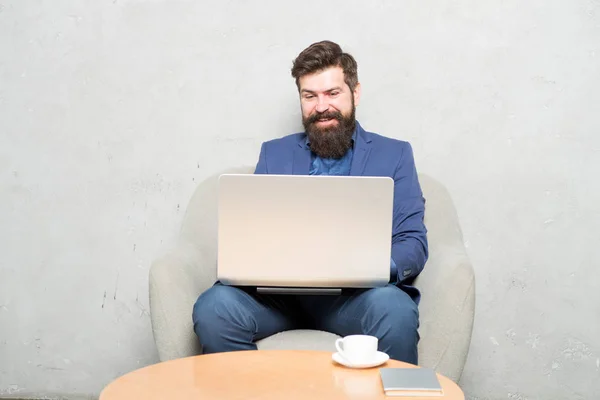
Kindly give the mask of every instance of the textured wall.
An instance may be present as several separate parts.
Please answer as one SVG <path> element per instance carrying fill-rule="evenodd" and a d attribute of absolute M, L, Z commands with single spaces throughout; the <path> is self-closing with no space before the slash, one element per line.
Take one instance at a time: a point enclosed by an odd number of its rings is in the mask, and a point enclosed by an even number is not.
<path fill-rule="evenodd" d="M 372 1 L 288 2 L 104 0 L 100 1 L 32 0 L 0 0 L 0 395 L 41 392 L 97 394 L 112 378 L 156 360 L 148 317 L 147 274 L 150 261 L 171 245 L 186 204 L 198 180 L 225 167 L 256 162 L 261 141 L 300 129 L 299 108 L 289 68 L 296 53 L 313 41 L 329 38 L 340 42 L 357 57 L 364 92 L 358 117 L 365 128 L 413 142 L 418 169 L 444 181 L 454 196 L 477 275 L 477 315 L 471 353 L 462 383 L 469 399 L 592 399 L 600 389 L 600 302 L 597 233 L 600 228 L 598 172 L 600 168 L 600 4 L 597 0 L 545 1 Z"/>

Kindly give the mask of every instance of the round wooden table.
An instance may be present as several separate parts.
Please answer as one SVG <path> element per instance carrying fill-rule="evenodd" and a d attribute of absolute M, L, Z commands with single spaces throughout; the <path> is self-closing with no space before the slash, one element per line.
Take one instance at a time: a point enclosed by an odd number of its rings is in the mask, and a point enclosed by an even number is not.
<path fill-rule="evenodd" d="M 202 355 L 158 363 L 129 373 L 115 380 L 102 391 L 99 400 L 168 399 L 220 400 L 255 399 L 289 400 L 302 399 L 316 400 L 323 399 L 331 400 L 344 399 L 388 399 L 422 400 L 424 397 L 385 397 L 379 374 L 379 367 L 415 367 L 392 359 L 377 367 L 366 369 L 353 369 L 342 366 L 332 361 L 332 352 L 314 351 L 258 350 Z M 464 400 L 464 395 L 460 388 L 448 378 L 438 374 L 445 396 L 433 398 L 449 400 Z"/>

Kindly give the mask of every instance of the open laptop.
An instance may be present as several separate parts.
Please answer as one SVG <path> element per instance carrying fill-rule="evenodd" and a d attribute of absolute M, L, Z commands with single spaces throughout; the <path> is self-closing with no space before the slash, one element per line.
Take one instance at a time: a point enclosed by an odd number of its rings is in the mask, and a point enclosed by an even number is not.
<path fill-rule="evenodd" d="M 217 279 L 227 285 L 256 287 L 258 291 L 286 293 L 341 293 L 342 288 L 365 288 L 383 286 L 389 282 L 393 208 L 393 179 L 385 177 L 239 174 L 220 175 L 218 189 L 218 254 Z"/>

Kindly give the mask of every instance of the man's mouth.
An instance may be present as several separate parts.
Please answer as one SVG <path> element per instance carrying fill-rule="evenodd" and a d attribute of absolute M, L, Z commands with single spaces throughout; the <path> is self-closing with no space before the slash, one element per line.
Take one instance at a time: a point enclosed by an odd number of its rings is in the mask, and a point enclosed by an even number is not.
<path fill-rule="evenodd" d="M 331 121 L 335 121 L 337 119 L 333 118 L 321 118 L 316 120 L 318 121 L 316 122 L 321 123 L 326 123 Z"/>

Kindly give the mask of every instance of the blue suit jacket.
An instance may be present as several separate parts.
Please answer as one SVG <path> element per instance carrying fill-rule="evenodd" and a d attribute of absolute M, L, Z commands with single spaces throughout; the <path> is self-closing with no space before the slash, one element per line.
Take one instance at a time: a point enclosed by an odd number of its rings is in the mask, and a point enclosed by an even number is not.
<path fill-rule="evenodd" d="M 350 174 L 352 176 L 386 176 L 394 179 L 394 197 L 392 233 L 392 276 L 397 276 L 397 284 L 404 289 L 418 302 L 419 293 L 414 288 L 407 286 L 423 269 L 428 257 L 427 231 L 423 221 L 424 217 L 425 200 L 419 183 L 411 145 L 407 142 L 382 136 L 375 133 L 365 131 L 357 121 L 357 132 Z M 255 174 L 285 174 L 308 175 L 311 162 L 311 152 L 307 142 L 307 135 L 302 132 L 264 142 L 261 147 L 259 159 L 255 170 Z"/>

